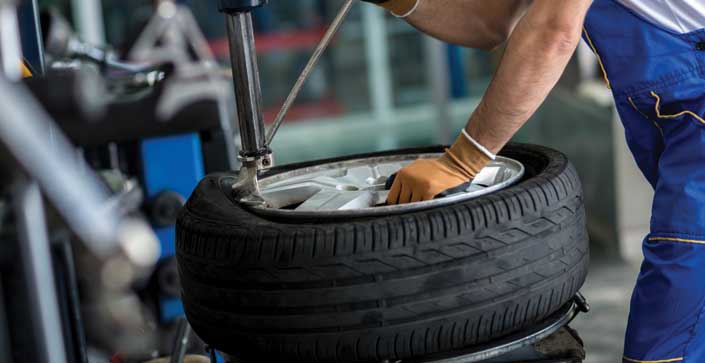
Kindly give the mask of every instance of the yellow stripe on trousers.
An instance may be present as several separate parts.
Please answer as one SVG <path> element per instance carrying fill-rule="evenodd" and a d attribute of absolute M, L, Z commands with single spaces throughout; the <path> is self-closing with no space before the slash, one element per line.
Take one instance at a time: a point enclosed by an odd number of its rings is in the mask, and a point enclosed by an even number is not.
<path fill-rule="evenodd" d="M 661 360 L 648 360 L 650 361 L 638 360 L 634 359 L 624 356 L 623 359 L 629 362 L 638 363 L 664 363 L 679 362 L 684 360 L 684 357 Z"/>

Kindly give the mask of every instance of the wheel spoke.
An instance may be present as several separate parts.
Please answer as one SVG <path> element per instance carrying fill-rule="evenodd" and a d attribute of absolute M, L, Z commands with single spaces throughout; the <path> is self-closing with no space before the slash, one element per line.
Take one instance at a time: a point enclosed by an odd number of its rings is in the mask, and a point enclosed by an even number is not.
<path fill-rule="evenodd" d="M 321 190 L 295 209 L 298 211 L 310 211 L 333 210 L 347 210 L 373 207 L 377 202 L 379 193 L 371 191 L 351 191 L 343 192 L 336 190 Z"/>
<path fill-rule="evenodd" d="M 271 189 L 263 190 L 262 195 L 263 199 L 267 201 L 268 207 L 278 209 L 293 205 L 299 204 L 311 198 L 322 190 L 319 186 L 312 183 L 300 183 L 302 184 L 289 185 Z"/>

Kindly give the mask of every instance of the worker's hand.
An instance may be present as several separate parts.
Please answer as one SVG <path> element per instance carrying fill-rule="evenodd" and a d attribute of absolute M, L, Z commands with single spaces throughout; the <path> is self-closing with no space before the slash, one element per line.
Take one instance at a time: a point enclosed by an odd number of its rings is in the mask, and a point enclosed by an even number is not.
<path fill-rule="evenodd" d="M 361 0 L 363 1 L 375 4 L 382 7 L 386 9 L 396 16 L 401 17 L 405 17 L 409 15 L 417 7 L 419 0 Z"/>
<path fill-rule="evenodd" d="M 388 204 L 402 204 L 430 200 L 434 199 L 437 195 L 471 181 L 495 156 L 475 142 L 464 131 L 451 148 L 446 150 L 444 155 L 436 159 L 421 159 L 400 170 L 397 174 L 387 200 Z"/>

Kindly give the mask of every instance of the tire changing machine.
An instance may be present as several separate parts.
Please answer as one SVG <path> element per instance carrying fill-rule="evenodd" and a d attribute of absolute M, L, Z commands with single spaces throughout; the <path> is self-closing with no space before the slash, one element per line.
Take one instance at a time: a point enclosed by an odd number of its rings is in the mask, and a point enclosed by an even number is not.
<path fill-rule="evenodd" d="M 239 182 L 232 187 L 243 204 L 262 204 L 257 178 L 259 171 L 272 167 L 272 152 L 268 145 L 272 138 L 306 76 L 327 44 L 353 2 L 348 0 L 314 54 L 307 68 L 299 79 L 270 133 L 266 136 L 261 107 L 261 88 L 258 71 L 252 24 L 252 10 L 267 4 L 268 0 L 218 0 L 219 9 L 226 17 L 237 109 L 237 114 L 242 144 L 242 150 L 238 156 L 242 164 Z M 408 360 L 403 363 L 582 363 L 586 357 L 583 343 L 577 332 L 567 325 L 579 314 L 589 312 L 589 306 L 582 295 L 578 293 L 573 300 L 542 322 L 531 328 L 469 350 L 416 360 Z M 234 358 L 221 353 L 228 363 L 243 363 Z M 212 362 L 216 363 L 215 352 L 212 352 Z M 380 363 L 401 363 L 396 362 L 385 361 Z"/>

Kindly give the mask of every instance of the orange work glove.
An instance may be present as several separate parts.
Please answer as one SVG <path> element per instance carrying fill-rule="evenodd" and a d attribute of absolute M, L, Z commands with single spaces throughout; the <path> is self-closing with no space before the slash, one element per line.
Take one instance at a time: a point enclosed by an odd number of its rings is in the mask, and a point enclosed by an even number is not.
<path fill-rule="evenodd" d="M 420 0 L 364 0 L 362 1 L 373 3 L 386 9 L 394 15 L 398 17 L 405 17 L 411 14 L 416 8 Z"/>
<path fill-rule="evenodd" d="M 476 142 L 464 131 L 452 146 L 438 159 L 421 159 L 400 170 L 397 174 L 387 199 L 388 204 L 403 204 L 431 200 L 443 192 L 460 186 L 473 180 L 480 171 L 494 159 L 494 155 L 482 147 Z"/>

